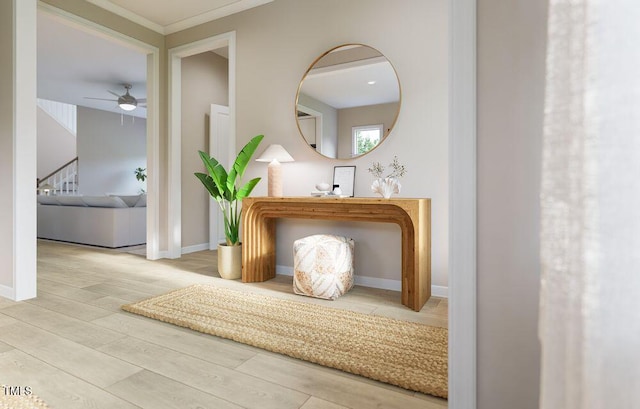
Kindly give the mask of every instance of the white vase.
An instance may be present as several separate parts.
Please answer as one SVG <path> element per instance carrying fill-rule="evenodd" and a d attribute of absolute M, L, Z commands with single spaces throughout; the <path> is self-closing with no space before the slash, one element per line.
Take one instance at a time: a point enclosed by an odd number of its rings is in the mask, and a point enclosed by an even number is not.
<path fill-rule="evenodd" d="M 390 198 L 393 193 L 399 194 L 401 187 L 401 185 L 397 178 L 389 177 L 385 178 L 379 178 L 374 181 L 371 187 L 372 191 L 379 194 L 384 198 Z"/>

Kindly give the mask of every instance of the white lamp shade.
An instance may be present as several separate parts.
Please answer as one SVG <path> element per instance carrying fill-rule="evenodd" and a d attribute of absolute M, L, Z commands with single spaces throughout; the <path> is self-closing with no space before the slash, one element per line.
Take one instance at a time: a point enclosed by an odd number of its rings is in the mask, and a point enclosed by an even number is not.
<path fill-rule="evenodd" d="M 286 162 L 293 162 L 294 160 L 290 154 L 279 144 L 270 144 L 265 150 L 255 161 L 262 162 L 271 162 L 275 160 L 281 163 Z"/>

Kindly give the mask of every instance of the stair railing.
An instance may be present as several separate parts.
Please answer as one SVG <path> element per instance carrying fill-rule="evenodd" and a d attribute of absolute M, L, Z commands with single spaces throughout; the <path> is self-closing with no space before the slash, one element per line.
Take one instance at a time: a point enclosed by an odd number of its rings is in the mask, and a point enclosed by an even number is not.
<path fill-rule="evenodd" d="M 48 175 L 40 179 L 37 179 L 37 186 L 39 192 L 45 184 L 50 185 L 57 194 L 73 195 L 78 193 L 78 157 L 75 158 L 66 163 L 55 170 Z"/>

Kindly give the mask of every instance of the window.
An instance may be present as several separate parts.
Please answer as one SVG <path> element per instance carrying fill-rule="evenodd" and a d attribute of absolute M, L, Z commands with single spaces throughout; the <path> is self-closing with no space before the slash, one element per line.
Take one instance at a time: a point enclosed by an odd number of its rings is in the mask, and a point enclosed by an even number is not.
<path fill-rule="evenodd" d="M 352 156 L 356 156 L 367 152 L 374 148 L 381 141 L 383 134 L 383 124 L 376 125 L 369 125 L 352 127 Z"/>

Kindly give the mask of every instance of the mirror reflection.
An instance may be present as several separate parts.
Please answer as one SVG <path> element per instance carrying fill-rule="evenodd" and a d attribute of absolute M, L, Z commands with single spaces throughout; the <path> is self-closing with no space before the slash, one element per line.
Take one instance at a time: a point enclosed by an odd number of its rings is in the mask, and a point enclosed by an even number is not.
<path fill-rule="evenodd" d="M 359 44 L 347 44 L 330 50 L 318 58 L 310 67 L 300 83 L 296 100 L 296 112 L 298 127 L 306 142 L 319 153 L 329 158 L 348 159 L 365 154 L 379 145 L 390 133 L 396 121 L 400 107 L 400 85 L 395 70 L 385 56 L 371 47 Z"/>

